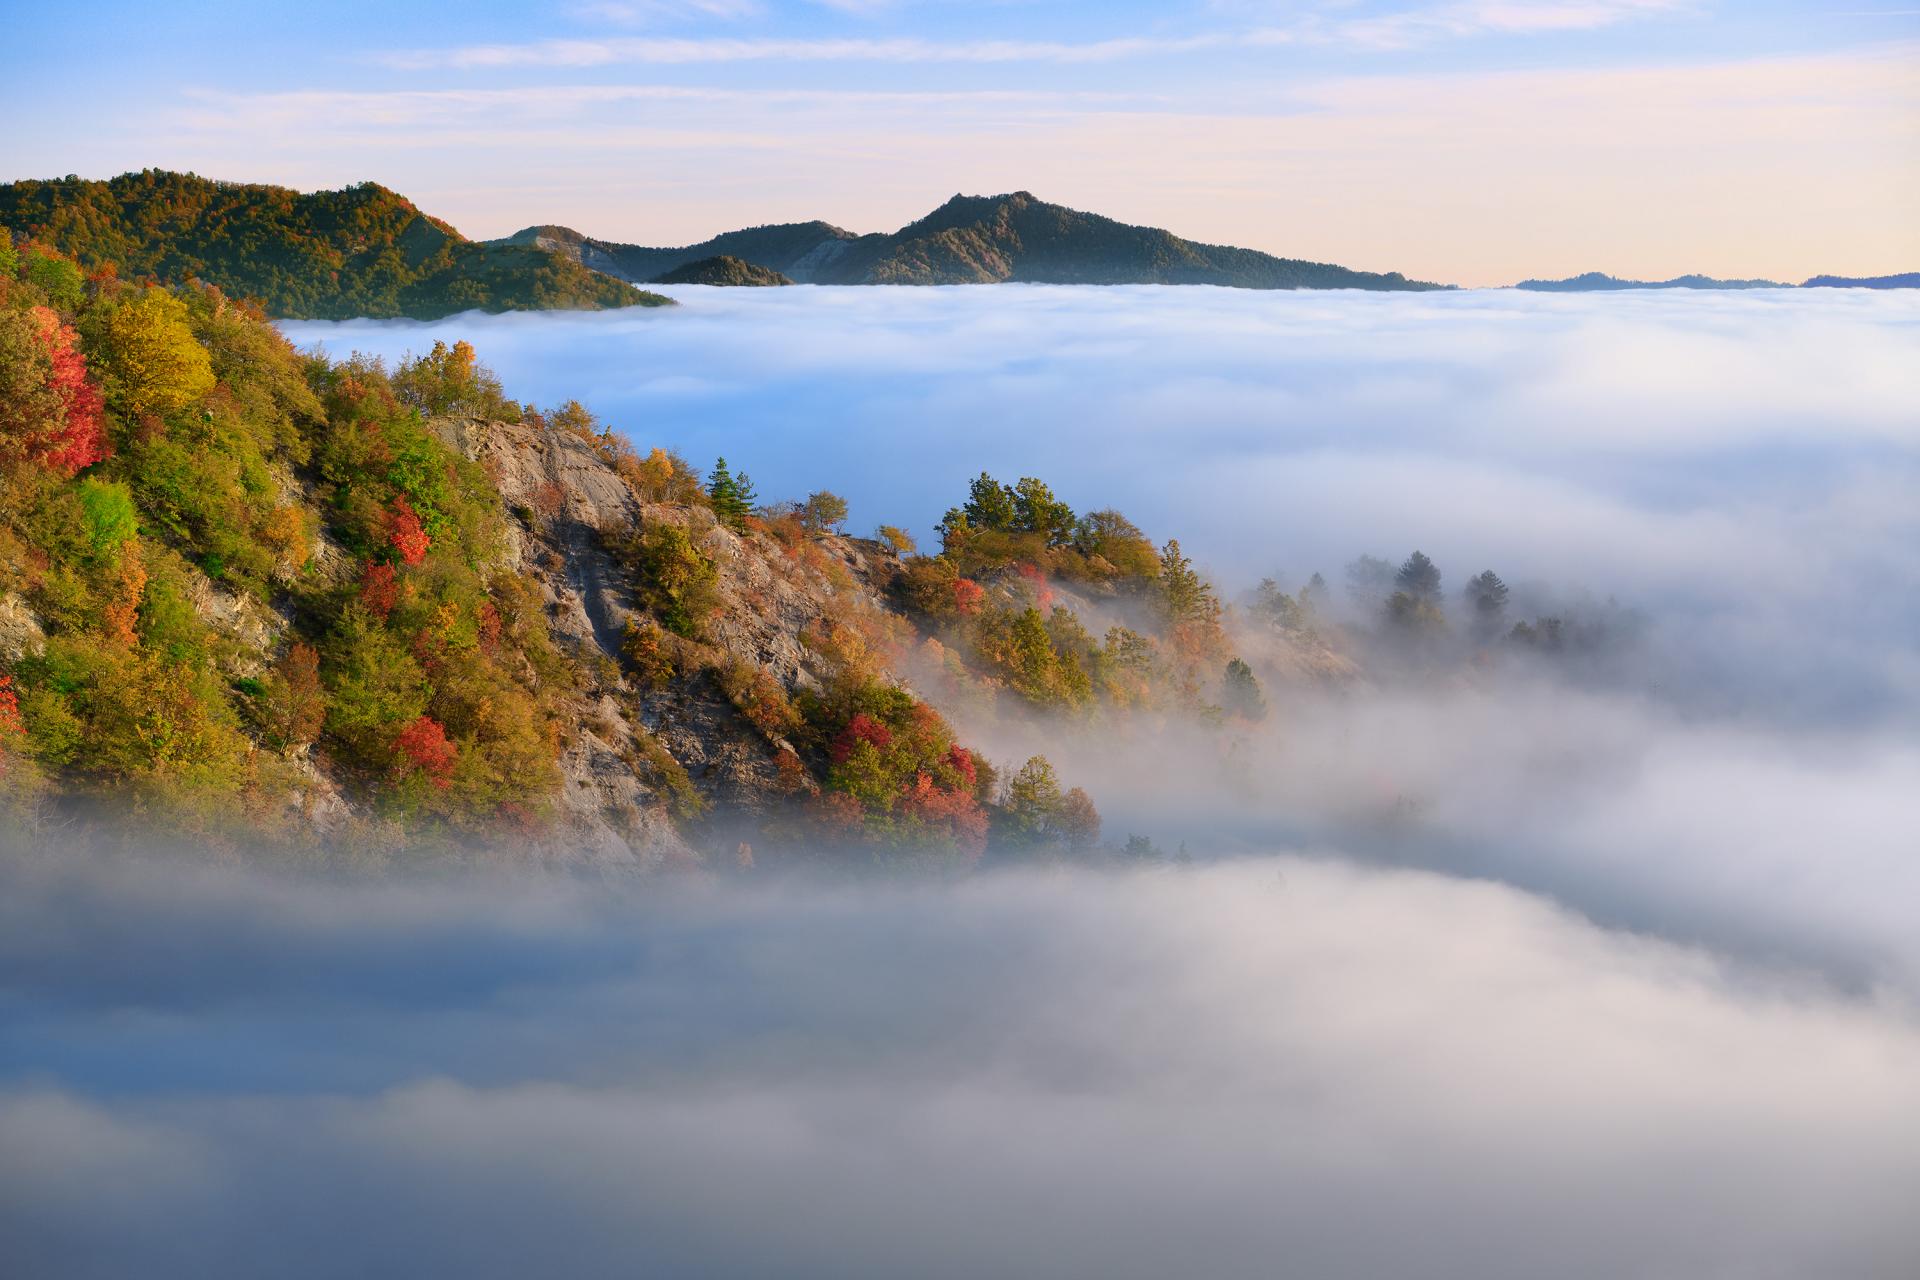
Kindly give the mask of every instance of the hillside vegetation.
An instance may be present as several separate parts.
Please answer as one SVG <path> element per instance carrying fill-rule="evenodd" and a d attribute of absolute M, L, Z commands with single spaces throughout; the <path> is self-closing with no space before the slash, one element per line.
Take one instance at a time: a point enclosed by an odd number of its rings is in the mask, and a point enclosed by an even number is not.
<path fill-rule="evenodd" d="M 699 285 L 729 287 L 760 287 L 793 285 L 794 281 L 779 272 L 747 262 L 737 257 L 724 254 L 679 266 L 655 278 L 651 283 L 670 285 Z"/>
<path fill-rule="evenodd" d="M 396 368 L 296 353 L 256 311 L 206 284 L 170 289 L 84 275 L 72 260 L 0 237 L 0 799 L 10 824 L 107 811 L 145 816 L 145 829 L 389 851 L 477 840 L 622 861 L 695 860 L 714 847 L 750 863 L 752 847 L 868 849 L 874 857 L 973 861 L 991 850 L 1091 847 L 1099 822 L 1085 794 L 1063 789 L 1044 759 L 997 771 L 889 668 L 913 627 L 885 598 L 900 563 L 892 549 L 834 533 L 845 507 L 830 495 L 768 508 L 722 463 L 706 478 L 665 449 L 640 456 L 573 403 L 545 413 L 511 402 L 464 344 L 435 349 Z"/>
<path fill-rule="evenodd" d="M 275 318 L 436 317 L 467 310 L 598 309 L 669 302 L 581 265 L 574 257 L 534 246 L 472 242 L 393 191 L 369 182 L 336 191 L 302 193 L 275 186 L 221 182 L 186 174 L 149 170 L 100 181 L 69 178 L 0 184 L 0 228 L 74 259 L 90 274 L 108 270 L 130 280 L 178 284 L 197 281 L 216 286 L 230 297 L 255 299 Z"/>

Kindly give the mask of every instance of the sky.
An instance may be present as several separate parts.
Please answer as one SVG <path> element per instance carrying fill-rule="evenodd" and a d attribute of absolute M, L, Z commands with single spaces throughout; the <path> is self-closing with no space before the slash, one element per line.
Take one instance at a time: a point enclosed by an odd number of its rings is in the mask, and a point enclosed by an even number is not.
<path fill-rule="evenodd" d="M 1920 268 L 1920 9 L 1899 0 L 1234 0 L 1149 4 L 1122 0 L 700 0 L 429 6 L 353 1 L 322 6 L 112 3 L 22 6 L 0 51 L 0 109 L 32 124 L 0 140 L 0 178 L 110 175 L 151 165 L 309 189 L 374 179 L 478 238 L 558 222 L 610 240 L 683 244 L 747 224 L 821 218 L 857 231 L 894 230 L 954 195 L 1019 191 L 1202 240 L 1476 286 L 1597 269 L 1642 278 L 1692 272 L 1796 281 L 1814 273 L 1881 274 Z"/>

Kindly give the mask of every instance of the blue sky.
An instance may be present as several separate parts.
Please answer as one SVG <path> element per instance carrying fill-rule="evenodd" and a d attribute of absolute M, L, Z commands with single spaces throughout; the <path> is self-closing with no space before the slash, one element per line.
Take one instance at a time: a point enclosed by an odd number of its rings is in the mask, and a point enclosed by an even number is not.
<path fill-rule="evenodd" d="M 0 177 L 107 174 L 148 164 L 314 188 L 370 178 L 398 188 L 475 236 L 553 220 L 612 238 L 674 243 L 757 222 L 821 216 L 859 230 L 894 228 L 955 192 L 1018 189 L 1205 239 L 1476 284 L 1593 268 L 1652 275 L 1691 270 L 1775 276 L 1913 269 L 1920 255 L 1920 11 L 1897 0 L 1735 3 L 1725 0 L 1208 0 L 1184 4 L 823 0 L 628 0 L 624 3 L 310 6 L 81 4 L 14 14 L 0 62 L 0 97 L 13 119 L 33 121 L 0 143 Z"/>

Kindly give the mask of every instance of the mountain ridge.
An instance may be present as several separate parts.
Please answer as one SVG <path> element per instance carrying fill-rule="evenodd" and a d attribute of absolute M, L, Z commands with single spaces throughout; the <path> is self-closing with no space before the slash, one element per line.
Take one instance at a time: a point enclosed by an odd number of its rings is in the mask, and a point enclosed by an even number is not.
<path fill-rule="evenodd" d="M 1591 271 L 1558 279 L 1528 279 L 1511 286 L 1522 291 L 1562 293 L 1678 289 L 1720 290 L 1819 288 L 1858 288 L 1883 289 L 1920 288 L 1920 271 L 1872 277 L 1813 276 L 1798 285 L 1763 279 L 1725 279 L 1696 274 L 1688 274 L 1660 281 L 1645 281 L 1616 277 L 1602 272 Z"/>
<path fill-rule="evenodd" d="M 1453 287 L 1410 279 L 1398 272 L 1377 273 L 1189 240 L 1162 229 L 1138 226 L 1043 201 L 1024 190 L 995 196 L 955 195 L 931 212 L 895 232 L 858 235 L 825 221 L 772 224 L 729 232 L 689 246 L 651 247 L 601 240 L 558 225 L 534 226 L 492 243 L 539 246 L 568 254 L 585 265 L 636 284 L 696 261 L 726 254 L 802 283 L 853 285 L 920 285 L 984 283 L 1203 284 L 1259 289 L 1316 288 L 1424 291 Z"/>
<path fill-rule="evenodd" d="M 1760 279 L 1723 279 L 1692 273 L 1660 281 L 1646 281 L 1617 277 L 1599 271 L 1589 271 L 1575 276 L 1558 279 L 1529 279 L 1518 282 L 1512 287 L 1519 290 L 1538 292 L 1595 292 L 1685 288 L 1696 289 L 1738 290 L 1764 288 L 1790 288 L 1794 286 L 1782 282 Z"/>

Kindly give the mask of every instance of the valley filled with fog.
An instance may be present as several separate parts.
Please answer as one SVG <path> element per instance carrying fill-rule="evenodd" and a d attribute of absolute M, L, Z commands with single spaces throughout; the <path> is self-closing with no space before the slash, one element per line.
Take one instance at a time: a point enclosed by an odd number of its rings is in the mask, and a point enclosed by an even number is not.
<path fill-rule="evenodd" d="M 1110 868 L 1062 862 L 949 877 L 717 872 L 625 881 L 495 870 L 348 875 L 158 849 L 145 859 L 43 843 L 0 859 L 0 1229 L 29 1268 L 58 1259 L 63 1275 L 460 1274 L 952 1275 L 1911 1276 L 1920 1252 L 1920 633 L 1920 301 L 1845 290 L 1561 296 L 1494 292 L 1402 295 L 1006 287 L 676 290 L 677 309 L 281 326 L 298 343 L 389 358 L 466 338 L 518 397 L 583 401 L 633 442 L 748 471 L 765 499 L 844 494 L 855 533 L 901 524 L 923 543 L 976 474 L 1040 477 L 1079 511 L 1116 506 L 1157 540 L 1176 538 L 1232 607 L 1227 626 L 1266 681 L 1263 720 L 1118 728 L 956 702 L 940 709 L 995 761 L 1044 753 L 1097 803 L 1112 843 L 1137 832 L 1168 856 Z M 1260 580 L 1297 594 L 1317 572 L 1354 675 L 1291 681 L 1254 622 Z M 1446 621 L 1418 651 L 1389 641 L 1357 556 L 1399 564 L 1417 548 L 1438 564 Z M 1510 586 L 1512 618 L 1564 622 L 1565 650 L 1468 643 L 1467 580 L 1491 568 Z"/>

